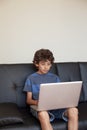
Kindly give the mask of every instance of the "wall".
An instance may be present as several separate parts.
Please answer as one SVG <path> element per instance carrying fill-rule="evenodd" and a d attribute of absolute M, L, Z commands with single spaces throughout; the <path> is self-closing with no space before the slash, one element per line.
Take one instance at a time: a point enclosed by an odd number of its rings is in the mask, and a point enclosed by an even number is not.
<path fill-rule="evenodd" d="M 42 48 L 47 48 L 52 50 L 54 54 L 55 58 L 55 61 L 59 62 L 74 61 L 87 61 L 87 35 L 87 0 L 0 0 L 0 64 L 7 63 L 31 63 L 32 61 L 33 55 L 36 50 Z"/>

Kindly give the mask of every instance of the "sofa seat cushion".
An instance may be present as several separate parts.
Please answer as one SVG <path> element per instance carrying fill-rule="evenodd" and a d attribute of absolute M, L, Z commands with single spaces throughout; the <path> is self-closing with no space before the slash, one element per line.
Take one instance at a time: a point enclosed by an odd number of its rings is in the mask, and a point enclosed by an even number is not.
<path fill-rule="evenodd" d="M 79 119 L 79 130 L 87 130 L 87 102 L 82 102 L 84 103 L 80 103 L 78 107 L 79 115 L 78 113 Z"/>
<path fill-rule="evenodd" d="M 9 124 L 23 123 L 23 119 L 22 119 L 20 111 L 18 109 L 17 105 L 14 103 L 0 103 L 0 126 L 11 125 Z"/>
<path fill-rule="evenodd" d="M 23 108 L 19 110 L 21 111 L 19 112 L 21 112 L 24 123 L 16 124 L 17 125 L 13 124 L 15 125 L 9 125 L 0 127 L 0 130 L 41 130 L 39 121 L 34 117 L 30 114 L 29 109 Z M 79 130 L 87 130 L 87 113 L 86 115 L 87 109 L 87 103 L 80 103 L 78 107 L 79 109 Z M 67 122 L 66 122 L 62 120 L 56 120 L 58 119 L 54 120 L 52 123 L 52 127 L 53 125 L 54 130 L 59 130 L 57 129 L 62 130 L 67 130 Z"/>

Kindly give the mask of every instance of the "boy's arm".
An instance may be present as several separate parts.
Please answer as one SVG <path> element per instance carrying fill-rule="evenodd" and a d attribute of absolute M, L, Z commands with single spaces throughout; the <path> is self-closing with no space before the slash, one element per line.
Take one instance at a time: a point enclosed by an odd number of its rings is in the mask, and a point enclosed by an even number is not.
<path fill-rule="evenodd" d="M 27 96 L 26 103 L 29 105 L 38 105 L 38 100 L 33 100 L 32 97 L 32 92 L 27 92 Z"/>

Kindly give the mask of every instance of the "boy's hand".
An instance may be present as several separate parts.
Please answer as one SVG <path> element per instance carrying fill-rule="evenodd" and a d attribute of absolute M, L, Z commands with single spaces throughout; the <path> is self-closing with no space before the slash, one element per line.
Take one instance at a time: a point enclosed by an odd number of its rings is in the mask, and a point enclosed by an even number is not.
<path fill-rule="evenodd" d="M 35 105 L 38 105 L 38 100 L 35 100 Z"/>

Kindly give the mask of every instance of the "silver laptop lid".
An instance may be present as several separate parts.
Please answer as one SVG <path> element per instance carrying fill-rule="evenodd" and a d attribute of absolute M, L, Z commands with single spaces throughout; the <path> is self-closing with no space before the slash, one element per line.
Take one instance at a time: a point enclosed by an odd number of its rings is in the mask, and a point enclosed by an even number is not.
<path fill-rule="evenodd" d="M 79 99 L 82 86 L 82 81 L 77 81 L 73 82 L 67 82 L 53 83 L 41 84 L 40 88 L 39 99 L 38 109 L 39 111 L 42 110 L 49 110 L 56 109 L 65 108 L 74 107 L 78 105 L 78 103 Z"/>

